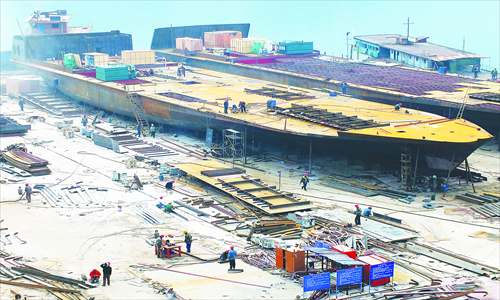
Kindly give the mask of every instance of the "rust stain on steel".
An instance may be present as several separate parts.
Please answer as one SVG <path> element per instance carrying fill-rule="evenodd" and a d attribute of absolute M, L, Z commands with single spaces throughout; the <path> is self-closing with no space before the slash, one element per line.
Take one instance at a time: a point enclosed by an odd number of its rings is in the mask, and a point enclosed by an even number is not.
<path fill-rule="evenodd" d="M 172 119 L 168 106 L 168 104 L 156 100 L 143 97 L 141 97 L 143 105 L 143 109 L 145 113 L 156 116 L 160 116 L 167 119 Z"/>

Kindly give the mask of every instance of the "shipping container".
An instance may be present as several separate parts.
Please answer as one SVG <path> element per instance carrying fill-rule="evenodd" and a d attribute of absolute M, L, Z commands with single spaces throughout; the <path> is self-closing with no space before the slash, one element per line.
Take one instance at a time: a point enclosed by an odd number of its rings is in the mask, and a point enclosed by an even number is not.
<path fill-rule="evenodd" d="M 278 45 L 278 53 L 287 54 L 308 54 L 313 53 L 313 42 L 295 41 L 283 41 L 285 42 L 280 42 Z"/>
<path fill-rule="evenodd" d="M 122 60 L 124 64 L 136 65 L 145 64 L 154 64 L 156 60 L 155 59 L 155 51 L 151 50 L 125 50 L 121 52 Z"/>
<path fill-rule="evenodd" d="M 96 78 L 100 80 L 107 81 L 126 80 L 135 78 L 135 69 L 131 68 L 132 67 L 127 65 L 121 64 L 116 65 L 100 66 L 96 67 Z"/>
<path fill-rule="evenodd" d="M 260 42 L 261 46 L 268 44 L 272 44 L 272 42 L 268 40 L 260 38 L 234 38 L 230 40 L 231 46 L 231 50 L 232 52 L 245 53 L 252 53 L 252 51 L 254 47 L 254 43 L 256 42 Z M 259 54 L 262 51 L 258 51 Z M 262 47 L 260 48 L 263 49 Z"/>
<path fill-rule="evenodd" d="M 242 35 L 240 31 L 216 31 L 212 32 L 205 32 L 204 35 L 204 42 L 205 48 L 209 49 L 216 48 L 230 48 L 231 44 L 231 40 L 235 38 L 242 38 Z"/>
<path fill-rule="evenodd" d="M 365 284 L 369 284 L 373 287 L 380 286 L 384 285 L 390 282 L 390 278 L 385 278 L 374 280 L 370 282 L 370 268 L 372 265 L 376 265 L 388 262 L 390 261 L 386 259 L 379 256 L 375 254 L 371 254 L 373 255 L 361 256 L 356 260 L 366 263 L 367 264 L 363 266 L 363 283 Z"/>
<path fill-rule="evenodd" d="M 176 38 L 176 49 L 180 49 L 182 50 L 187 49 L 190 51 L 199 51 L 203 50 L 203 43 L 202 39 L 198 39 L 187 37 Z"/>
<path fill-rule="evenodd" d="M 105 53 L 101 53 L 94 52 L 90 53 L 83 53 L 85 56 L 85 65 L 88 66 L 107 66 L 109 62 L 109 54 Z"/>

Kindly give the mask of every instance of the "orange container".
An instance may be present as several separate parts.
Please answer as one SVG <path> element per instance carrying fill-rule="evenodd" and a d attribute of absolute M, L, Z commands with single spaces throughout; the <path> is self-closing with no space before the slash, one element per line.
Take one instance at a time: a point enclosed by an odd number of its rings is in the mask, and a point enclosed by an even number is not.
<path fill-rule="evenodd" d="M 215 31 L 213 32 L 205 32 L 204 35 L 204 42 L 205 48 L 229 48 L 231 45 L 231 40 L 235 38 L 242 38 L 242 36 L 241 32 L 237 31 Z"/>
<path fill-rule="evenodd" d="M 338 245 L 336 246 L 332 246 L 331 249 L 341 253 L 345 254 L 351 258 L 354 259 L 356 259 L 356 251 L 349 247 L 342 245 Z"/>

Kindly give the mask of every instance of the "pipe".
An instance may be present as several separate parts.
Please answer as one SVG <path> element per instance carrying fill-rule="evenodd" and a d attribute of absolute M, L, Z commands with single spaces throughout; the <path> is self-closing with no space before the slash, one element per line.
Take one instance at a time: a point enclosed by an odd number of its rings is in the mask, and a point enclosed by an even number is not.
<path fill-rule="evenodd" d="M 207 216 L 209 216 L 209 214 L 198 209 L 179 200 L 174 200 L 174 204 L 175 203 L 185 208 L 195 212 L 200 215 Z"/>
<path fill-rule="evenodd" d="M 206 278 L 216 280 L 224 281 L 229 282 L 246 285 L 258 287 L 263 288 L 270 288 L 269 286 L 265 286 L 236 281 L 219 278 L 202 275 L 191 273 L 164 268 L 143 264 L 139 263 L 138 265 L 144 266 L 157 269 L 183 274 L 188 275 Z"/>

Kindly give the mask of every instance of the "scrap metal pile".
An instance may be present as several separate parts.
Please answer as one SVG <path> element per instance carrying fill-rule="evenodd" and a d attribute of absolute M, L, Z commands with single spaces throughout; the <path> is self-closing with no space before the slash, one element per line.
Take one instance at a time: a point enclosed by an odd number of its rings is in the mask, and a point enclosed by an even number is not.
<path fill-rule="evenodd" d="M 19 261 L 23 258 L 21 257 L 12 256 L 5 252 L 0 251 L 1 262 L 0 263 L 0 283 L 7 285 L 18 286 L 46 290 L 58 299 L 68 300 L 69 299 L 80 300 L 86 299 L 82 294 L 81 289 L 87 289 L 95 287 L 95 286 L 86 283 L 85 281 L 57 275 L 37 269 Z M 12 293 L 17 294 L 13 290 Z"/>
<path fill-rule="evenodd" d="M 500 197 L 493 194 L 485 193 L 478 195 L 470 193 L 466 193 L 463 195 L 456 195 L 455 198 L 461 200 L 475 204 L 478 206 L 470 207 L 471 210 L 486 218 L 500 217 Z"/>

